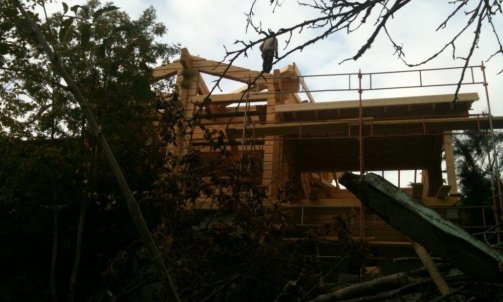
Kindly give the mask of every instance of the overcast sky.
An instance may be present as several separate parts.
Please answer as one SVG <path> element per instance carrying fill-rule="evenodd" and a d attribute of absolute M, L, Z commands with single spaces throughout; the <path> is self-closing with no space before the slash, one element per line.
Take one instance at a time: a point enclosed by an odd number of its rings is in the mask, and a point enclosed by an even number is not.
<path fill-rule="evenodd" d="M 183 47 L 187 47 L 191 54 L 214 60 L 222 60 L 225 55 L 224 45 L 229 49 L 236 49 L 235 40 L 253 40 L 260 37 L 250 29 L 247 33 L 245 12 L 249 11 L 253 0 L 133 0 L 122 1 L 114 0 L 115 4 L 135 18 L 145 9 L 152 5 L 157 11 L 158 20 L 168 26 L 168 34 L 162 39 L 167 42 L 179 44 Z M 295 62 L 303 75 L 365 72 L 374 72 L 409 69 L 394 55 L 394 51 L 389 41 L 381 34 L 370 51 L 357 61 L 350 61 L 340 64 L 342 60 L 353 56 L 367 39 L 372 28 L 372 22 L 368 22 L 367 26 L 349 35 L 345 33 L 337 34 L 284 59 L 274 67 L 278 68 Z M 445 30 L 435 31 L 454 7 L 445 0 L 435 1 L 413 1 L 397 14 L 390 22 L 389 32 L 399 44 L 403 45 L 407 60 L 412 63 L 420 62 L 442 47 L 467 21 L 463 14 L 450 22 Z M 261 22 L 264 29 L 270 28 L 274 30 L 284 28 L 316 16 L 316 11 L 304 6 L 299 6 L 295 0 L 283 0 L 283 5 L 273 10 L 269 0 L 256 0 L 255 13 L 255 23 Z M 503 67 L 503 57 L 500 55 L 485 64 L 492 110 L 494 115 L 503 115 L 503 75 L 496 75 Z M 492 33 L 487 26 L 473 59 L 470 65 L 479 65 L 499 48 Z M 403 91 L 388 91 L 377 94 L 364 93 L 363 98 L 403 95 L 427 95 L 441 93 L 454 93 L 455 87 L 440 89 L 423 89 Z M 348 79 L 328 78 L 308 78 L 307 82 L 311 89 L 331 89 L 341 83 L 346 83 Z M 462 66 L 464 61 L 453 60 L 451 48 L 447 53 L 437 58 L 430 64 L 415 68 L 432 68 Z M 257 70 L 261 68 L 260 51 L 256 48 L 243 57 L 236 61 L 236 65 Z M 429 83 L 458 82 L 458 76 L 452 73 L 425 73 L 422 79 Z M 487 106 L 483 86 L 464 86 L 462 92 L 478 92 L 481 98 L 474 107 L 474 113 L 487 112 Z M 463 39 L 456 44 L 456 55 L 461 56 L 466 55 L 470 45 L 474 28 L 470 28 Z M 315 98 L 321 101 L 325 100 L 358 99 L 358 94 L 346 95 L 316 93 Z M 313 36 L 315 31 L 304 30 L 300 35 L 293 36 L 291 47 Z M 403 81 L 415 81 L 418 76 L 402 75 L 388 78 L 391 83 Z M 285 38 L 279 38 L 280 55 L 285 52 Z M 499 14 L 496 23 L 497 28 L 503 28 L 503 15 Z M 476 81 L 480 79 L 480 73 L 475 72 Z M 376 84 L 380 80 L 376 77 Z"/>

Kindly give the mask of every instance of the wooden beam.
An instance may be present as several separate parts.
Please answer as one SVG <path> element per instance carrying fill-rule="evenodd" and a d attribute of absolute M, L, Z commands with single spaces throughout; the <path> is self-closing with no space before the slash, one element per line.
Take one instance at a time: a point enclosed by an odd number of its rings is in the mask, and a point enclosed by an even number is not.
<path fill-rule="evenodd" d="M 353 197 L 341 198 L 334 198 L 320 197 L 314 202 L 307 197 L 299 200 L 294 203 L 290 203 L 282 205 L 283 208 L 343 208 L 358 208 L 361 206 L 361 202 L 357 198 Z"/>
<path fill-rule="evenodd" d="M 370 118 L 363 119 L 363 125 L 368 131 L 372 125 L 373 136 L 386 135 L 392 136 L 395 135 L 423 135 L 423 125 L 425 126 L 429 134 L 437 133 L 440 134 L 448 130 L 470 130 L 489 129 L 489 121 L 488 117 L 474 118 L 462 117 L 456 118 L 432 118 L 421 120 L 416 119 L 375 121 Z M 348 128 L 353 136 L 357 135 L 358 119 L 348 119 L 334 122 L 312 122 L 298 123 L 300 122 L 277 124 L 257 125 L 254 130 L 255 135 L 258 137 L 274 135 L 297 135 L 300 133 L 317 137 L 321 137 L 320 133 L 324 133 L 335 136 L 348 136 Z M 493 127 L 496 129 L 503 129 L 503 116 L 492 117 Z M 229 128 L 227 132 L 243 132 L 240 126 L 235 128 Z"/>
<path fill-rule="evenodd" d="M 412 241 L 412 245 L 418 256 L 427 270 L 430 276 L 439 290 L 443 296 L 447 295 L 450 291 L 447 283 L 442 276 L 439 271 L 435 264 L 428 253 L 424 247 L 416 242 Z"/>
<path fill-rule="evenodd" d="M 261 74 L 260 72 L 240 67 L 229 65 L 222 62 L 219 62 L 202 58 L 196 56 L 192 56 L 192 64 L 193 68 L 205 73 L 215 76 L 237 81 L 244 83 L 248 83 L 248 81 L 258 78 L 258 82 L 269 79 L 272 79 L 272 75 L 265 73 Z"/>
<path fill-rule="evenodd" d="M 453 147 L 453 142 L 452 133 L 446 132 L 444 135 L 444 147 L 445 157 L 447 177 L 448 182 L 447 183 L 451 188 L 449 193 L 453 194 L 457 194 L 458 192 L 457 188 L 456 173 L 454 154 Z"/>
<path fill-rule="evenodd" d="M 446 94 L 444 95 L 434 95 L 426 96 L 406 97 L 373 99 L 363 100 L 362 105 L 363 108 L 371 107 L 392 106 L 401 106 L 416 105 L 436 103 L 452 103 L 453 94 Z M 317 110 L 325 110 L 344 109 L 359 108 L 359 100 L 346 100 L 344 101 L 337 101 L 309 104 L 285 104 L 276 106 L 276 112 L 306 111 Z M 463 93 L 459 95 L 459 102 L 471 103 L 479 99 L 478 93 Z"/>
<path fill-rule="evenodd" d="M 231 93 L 229 94 L 212 94 L 210 97 L 212 103 L 217 103 L 223 105 L 241 102 L 246 99 L 244 93 Z M 248 100 L 250 102 L 265 102 L 269 96 L 268 94 L 260 93 L 249 93 Z M 199 103 L 203 102 L 208 96 L 207 94 L 203 95 L 197 96 L 192 97 L 191 101 Z"/>
<path fill-rule="evenodd" d="M 295 73 L 296 73 L 299 78 L 300 83 L 310 102 L 311 103 L 315 103 L 314 97 L 313 96 L 303 77 L 301 75 L 300 71 L 295 63 L 293 65 Z"/>
<path fill-rule="evenodd" d="M 192 69 L 193 62 L 192 57 L 188 51 L 187 48 L 182 48 L 181 50 L 180 61 L 183 67 L 188 69 Z"/>
<path fill-rule="evenodd" d="M 442 152 L 441 152 L 443 145 L 443 136 L 431 136 L 431 144 L 429 149 L 425 151 L 424 157 L 426 158 L 430 157 L 429 162 L 427 169 L 428 179 L 428 196 L 438 196 L 439 191 L 443 184 L 443 179 L 441 163 L 442 163 Z"/>
<path fill-rule="evenodd" d="M 176 75 L 179 70 L 183 69 L 183 65 L 179 62 L 175 62 L 173 63 L 167 64 L 154 68 L 153 73 L 153 79 L 156 81 Z"/>
<path fill-rule="evenodd" d="M 199 76 L 198 83 L 198 93 L 204 95 L 208 95 L 210 92 L 205 82 L 200 73 L 197 75 Z"/>
<path fill-rule="evenodd" d="M 230 92 L 231 93 L 243 93 L 249 90 L 249 87 L 248 85 L 244 85 Z M 250 86 L 250 90 L 251 89 L 256 86 L 252 86 L 251 88 Z"/>
<path fill-rule="evenodd" d="M 315 185 L 327 190 L 333 190 L 337 188 L 334 186 L 329 182 L 322 178 L 322 176 L 318 173 L 313 173 L 311 177 L 311 182 Z"/>

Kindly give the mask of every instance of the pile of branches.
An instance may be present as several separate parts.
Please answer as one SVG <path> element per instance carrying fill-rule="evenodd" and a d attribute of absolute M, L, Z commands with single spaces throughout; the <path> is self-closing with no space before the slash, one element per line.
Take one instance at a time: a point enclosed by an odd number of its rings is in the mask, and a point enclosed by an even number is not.
<path fill-rule="evenodd" d="M 479 301 L 503 301 L 503 284 L 479 282 L 470 278 L 461 272 L 455 269 L 451 269 L 446 266 L 439 266 L 444 274 L 444 278 L 450 289 L 449 293 L 442 295 L 437 288 L 432 280 L 429 276 L 425 268 L 418 269 L 411 271 L 397 273 L 379 277 L 369 280 L 361 282 L 342 285 L 338 284 L 331 287 L 324 293 L 311 298 L 310 302 L 318 302 L 341 301 L 347 302 L 366 301 Z"/>

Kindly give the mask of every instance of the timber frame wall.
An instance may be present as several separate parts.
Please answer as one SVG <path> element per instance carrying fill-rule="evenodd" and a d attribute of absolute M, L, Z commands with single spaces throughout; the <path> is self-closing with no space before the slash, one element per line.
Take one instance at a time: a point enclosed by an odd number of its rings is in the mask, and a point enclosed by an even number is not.
<path fill-rule="evenodd" d="M 185 117 L 194 115 L 195 104 L 211 100 L 204 113 L 204 123 L 212 131 L 223 131 L 230 143 L 237 161 L 245 154 L 253 154 L 261 164 L 258 179 L 267 189 L 272 200 L 287 187 L 294 188 L 292 196 L 283 196 L 289 203 L 285 205 L 302 226 L 319 225 L 330 222 L 337 213 L 349 210 L 357 214 L 359 221 L 354 227 L 353 232 L 374 242 L 399 242 L 407 240 L 392 230 L 374 215 L 365 215 L 360 203 L 352 194 L 338 186 L 336 178 L 346 171 L 397 171 L 399 179 L 401 170 L 414 170 L 414 182 L 403 189 L 428 206 L 444 208 L 455 206 L 459 200 L 456 179 L 452 134 L 458 131 L 470 130 L 482 133 L 492 133 L 493 129 L 503 128 L 503 117 L 494 117 L 490 115 L 471 115 L 469 111 L 473 103 L 479 99 L 478 93 L 460 93 L 454 105 L 454 95 L 438 95 L 369 99 L 362 100 L 362 93 L 366 90 L 384 89 L 370 85 L 362 86 L 362 78 L 371 78 L 377 74 L 347 74 L 348 86 L 342 90 L 355 91 L 360 97 L 356 100 L 316 103 L 313 94 L 295 64 L 275 70 L 270 74 L 230 65 L 190 55 L 187 49 L 182 49 L 180 59 L 154 69 L 153 76 L 156 81 L 175 76 L 180 98 L 185 110 Z M 206 74 L 243 83 L 243 88 L 213 95 L 201 75 Z M 194 134 L 190 147 L 199 149 L 203 155 L 211 156 L 212 151 L 204 142 L 203 131 Z M 419 83 L 413 87 L 449 86 L 454 84 L 438 84 L 424 85 L 423 78 L 424 70 L 417 70 Z M 473 75 L 475 67 L 484 70 L 483 66 L 468 67 L 472 74 L 471 84 L 487 85 L 486 81 L 476 82 Z M 501 201 L 494 200 L 494 209 L 501 209 Z M 443 180 L 442 165 L 444 159 L 447 177 Z M 200 208 L 210 206 L 201 200 Z M 300 95 L 306 96 L 307 100 L 302 100 Z"/>

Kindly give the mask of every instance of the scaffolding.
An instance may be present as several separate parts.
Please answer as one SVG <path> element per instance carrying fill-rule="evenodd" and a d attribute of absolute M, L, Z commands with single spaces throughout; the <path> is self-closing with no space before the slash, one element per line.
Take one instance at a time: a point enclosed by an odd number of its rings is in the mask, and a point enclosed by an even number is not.
<path fill-rule="evenodd" d="M 224 131 L 238 153 L 236 157 L 242 160 L 247 154 L 255 156 L 262 154 L 262 182 L 273 196 L 282 181 L 288 174 L 297 173 L 295 163 L 287 163 L 292 151 L 290 147 L 300 144 L 328 143 L 344 139 L 357 141 L 357 164 L 353 167 L 362 174 L 373 167 L 368 165 L 369 143 L 381 139 L 393 138 L 399 140 L 414 137 L 423 137 L 417 141 L 431 141 L 438 152 L 443 147 L 435 138 L 444 137 L 442 130 L 456 134 L 458 130 L 469 130 L 490 135 L 492 152 L 488 154 L 492 174 L 493 204 L 494 219 L 499 226 L 499 214 L 503 206 L 494 128 L 503 128 L 503 118 L 492 117 L 484 65 L 427 69 L 403 70 L 379 72 L 364 72 L 302 75 L 295 64 L 267 74 L 198 57 L 192 56 L 185 49 L 179 61 L 154 69 L 154 77 L 158 79 L 176 75 L 178 82 L 189 83 L 181 94 L 189 116 L 194 104 L 211 99 L 206 116 L 209 128 Z M 467 112 L 475 98 L 471 94 L 466 101 L 463 94 L 451 94 L 449 99 L 433 103 L 433 98 L 426 98 L 424 102 L 418 96 L 417 101 L 405 102 L 404 92 L 413 90 L 423 92 L 427 90 L 467 86 L 483 87 L 489 113 L 473 115 Z M 206 85 L 202 73 L 242 83 L 244 87 L 227 93 L 215 94 Z M 341 101 L 325 103 L 316 102 L 315 97 L 323 94 L 356 95 L 356 101 Z M 376 116 L 368 114 L 373 106 L 386 109 L 400 104 L 404 113 L 401 117 L 380 113 Z M 365 224 L 364 209 L 360 206 L 359 238 L 365 237 Z M 305 224 L 305 208 L 320 206 L 308 202 L 296 208 L 301 209 L 300 218 L 301 225 Z M 430 106 L 428 112 L 412 114 L 411 109 L 424 103 Z M 367 97 L 373 94 L 385 94 L 389 97 L 384 101 Z M 204 149 L 205 143 L 194 133 L 195 145 Z M 454 81 L 463 71 L 468 75 L 467 79 Z M 184 78 L 187 69 L 196 75 L 188 79 Z M 389 98 L 392 91 L 397 91 L 401 97 Z M 487 224 L 487 212 L 483 209 L 484 225 Z M 414 183 L 416 183 L 417 170 L 414 170 Z M 308 85 L 313 83 L 316 89 L 309 89 Z M 399 184 L 401 169 L 397 169 Z M 408 127 L 411 131 L 398 131 Z M 392 126 L 399 130 L 388 131 Z M 329 87 L 319 87 L 321 82 Z M 324 182 L 323 176 L 316 181 Z M 332 104 L 329 111 L 327 104 Z M 493 230 L 499 234 L 499 229 Z"/>

